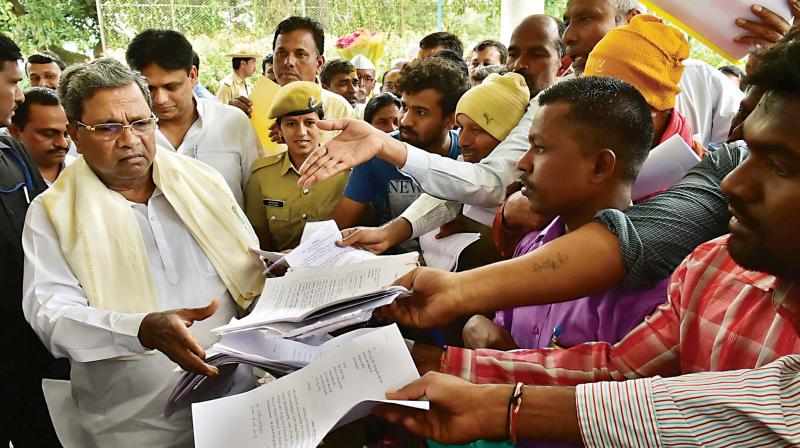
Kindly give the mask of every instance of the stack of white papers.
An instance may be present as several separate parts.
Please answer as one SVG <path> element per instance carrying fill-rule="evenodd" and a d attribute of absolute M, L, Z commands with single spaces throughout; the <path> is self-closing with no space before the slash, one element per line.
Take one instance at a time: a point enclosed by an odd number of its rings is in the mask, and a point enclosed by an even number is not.
<path fill-rule="evenodd" d="M 465 232 L 461 233 L 456 233 L 440 239 L 435 236 L 440 230 L 436 229 L 421 236 L 419 240 L 426 266 L 451 272 L 455 271 L 458 265 L 458 261 L 461 254 L 466 248 L 480 239 L 481 234 Z"/>
<path fill-rule="evenodd" d="M 303 342 L 278 338 L 258 330 L 237 332 L 226 335 L 217 343 L 206 350 L 206 363 L 219 368 L 221 374 L 213 379 L 199 374 L 184 372 L 168 398 L 164 414 L 168 417 L 178 410 L 189 406 L 191 402 L 223 396 L 227 392 L 226 388 L 230 381 L 226 376 L 231 375 L 234 369 L 225 367 L 243 364 L 261 368 L 276 377 L 280 377 L 298 370 L 356 337 L 377 330 L 373 328 L 365 328 L 351 331 L 335 338 L 316 338 L 312 341 Z"/>
<path fill-rule="evenodd" d="M 284 277 L 267 279 L 261 297 L 249 315 L 241 319 L 233 319 L 229 324 L 213 329 L 215 333 L 222 335 L 243 330 L 260 329 L 285 338 L 307 337 L 315 334 L 328 332 L 367 320 L 375 308 L 389 304 L 398 297 L 409 292 L 404 288 L 390 285 L 396 280 L 418 266 L 418 253 L 408 253 L 399 255 L 376 257 L 370 260 L 338 266 L 294 268 L 289 270 Z"/>
<path fill-rule="evenodd" d="M 234 446 L 238 448 L 258 447 L 287 448 L 316 447 L 331 429 L 369 414 L 375 403 L 392 403 L 428 410 L 428 401 L 391 401 L 385 399 L 385 392 L 397 389 L 419 378 L 417 371 L 406 345 L 395 324 L 363 334 L 332 350 L 301 370 L 243 394 L 194 404 L 192 410 L 195 446 L 200 448 L 207 447 Z"/>

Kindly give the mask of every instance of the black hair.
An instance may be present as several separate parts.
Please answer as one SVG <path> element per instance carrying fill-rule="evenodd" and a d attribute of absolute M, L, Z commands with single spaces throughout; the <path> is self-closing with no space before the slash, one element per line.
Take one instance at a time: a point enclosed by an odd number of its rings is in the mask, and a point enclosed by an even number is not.
<path fill-rule="evenodd" d="M 261 66 L 262 70 L 262 75 L 266 76 L 267 69 L 267 65 L 273 63 L 273 53 L 269 53 L 263 58 Z"/>
<path fill-rule="evenodd" d="M 779 42 L 769 49 L 756 55 L 756 71 L 747 75 L 743 81 L 750 86 L 758 86 L 766 92 L 774 92 L 779 94 L 800 95 L 800 66 L 797 61 L 800 60 L 800 27 L 793 27 Z"/>
<path fill-rule="evenodd" d="M 500 42 L 495 40 L 483 40 L 476 45 L 473 50 L 475 54 L 488 48 L 493 47 L 497 49 L 500 54 L 500 64 L 506 64 L 508 57 L 508 50 L 506 46 Z"/>
<path fill-rule="evenodd" d="M 23 59 L 23 57 L 20 49 L 15 42 L 4 34 L 0 32 L 0 70 L 6 61 L 11 61 L 15 62 Z"/>
<path fill-rule="evenodd" d="M 42 51 L 28 57 L 28 64 L 46 64 L 55 63 L 62 71 L 67 67 L 58 55 L 52 52 L 48 51 Z M 27 71 L 27 65 L 26 66 L 26 73 Z"/>
<path fill-rule="evenodd" d="M 402 101 L 390 92 L 386 92 L 373 96 L 367 103 L 364 110 L 364 122 L 371 123 L 374 116 L 378 111 L 385 107 L 393 104 L 402 109 Z"/>
<path fill-rule="evenodd" d="M 495 65 L 490 65 L 478 68 L 479 69 L 475 70 L 471 77 L 472 81 L 482 82 L 491 74 L 505 75 L 508 71 L 506 65 L 497 64 Z"/>
<path fill-rule="evenodd" d="M 133 38 L 127 48 L 125 55 L 127 63 L 132 69 L 140 71 L 153 63 L 165 70 L 184 70 L 189 73 L 193 65 L 193 52 L 192 45 L 183 34 L 173 30 L 147 29 Z"/>
<path fill-rule="evenodd" d="M 735 76 L 737 78 L 741 78 L 744 74 L 743 70 L 736 66 L 732 65 L 726 65 L 719 68 L 720 72 L 731 75 Z"/>
<path fill-rule="evenodd" d="M 592 77 L 575 78 L 559 82 L 545 90 L 539 95 L 539 105 L 544 106 L 559 102 L 566 102 L 570 107 L 568 120 L 576 136 L 587 145 L 612 149 L 622 170 L 623 179 L 630 181 L 634 181 L 641 167 L 648 155 L 653 141 L 654 128 L 648 104 L 640 92 L 633 86 L 623 81 L 609 77 Z"/>
<path fill-rule="evenodd" d="M 48 106 L 56 106 L 61 105 L 55 90 L 45 87 L 34 87 L 24 92 L 25 101 L 17 107 L 14 114 L 11 119 L 12 123 L 22 131 L 27 124 L 31 105 L 36 104 Z"/>
<path fill-rule="evenodd" d="M 200 59 L 198 54 L 193 50 L 192 53 L 192 64 L 198 71 L 199 73 L 200 63 Z"/>
<path fill-rule="evenodd" d="M 434 89 L 442 94 L 442 100 L 441 107 L 443 115 L 448 115 L 454 112 L 457 104 L 461 97 L 470 87 L 468 72 L 465 67 L 461 67 L 451 59 L 436 56 L 422 59 L 415 59 L 404 66 L 401 70 L 398 82 L 398 90 L 403 93 L 414 94 L 426 89 Z"/>
<path fill-rule="evenodd" d="M 352 63 L 342 58 L 336 58 L 326 62 L 319 75 L 321 84 L 329 85 L 330 82 L 335 75 L 342 74 L 356 73 L 356 69 Z"/>
<path fill-rule="evenodd" d="M 278 36 L 282 34 L 298 30 L 308 30 L 312 35 L 316 45 L 318 54 L 317 56 L 320 56 L 324 54 L 324 31 L 321 25 L 313 19 L 306 17 L 292 16 L 280 22 L 276 28 L 273 40 L 273 51 L 274 51 Z"/>
<path fill-rule="evenodd" d="M 384 84 L 385 80 L 385 76 L 389 73 L 395 70 L 399 71 L 399 69 L 394 68 L 390 68 L 383 73 L 381 77 L 381 84 Z"/>
<path fill-rule="evenodd" d="M 463 58 L 458 54 L 451 50 L 446 49 L 439 52 L 436 56 L 450 61 L 459 67 L 469 77 L 469 68 Z"/>
<path fill-rule="evenodd" d="M 245 63 L 250 60 L 254 60 L 256 58 L 246 57 L 236 57 L 232 58 L 232 66 L 233 70 L 238 70 L 243 62 L 244 63 Z"/>
<path fill-rule="evenodd" d="M 423 37 L 419 44 L 420 49 L 427 49 L 441 47 L 444 49 L 448 49 L 453 51 L 461 57 L 463 57 L 464 49 L 462 42 L 456 35 L 448 32 L 434 32 Z"/>
<path fill-rule="evenodd" d="M 556 17 L 548 16 L 556 23 L 558 30 L 558 38 L 553 43 L 554 46 L 560 58 L 566 55 L 566 46 L 563 41 L 563 36 L 565 32 L 567 27 L 566 23 L 562 20 Z"/>

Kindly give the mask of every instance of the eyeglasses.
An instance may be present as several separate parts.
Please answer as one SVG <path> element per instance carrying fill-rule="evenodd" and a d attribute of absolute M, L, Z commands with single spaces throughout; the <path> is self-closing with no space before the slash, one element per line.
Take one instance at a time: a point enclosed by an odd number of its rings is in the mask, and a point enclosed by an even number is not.
<path fill-rule="evenodd" d="M 98 138 L 104 140 L 115 140 L 119 138 L 126 129 L 130 129 L 134 134 L 141 136 L 149 133 L 153 131 L 155 125 L 158 121 L 158 117 L 152 116 L 149 118 L 137 120 L 127 125 L 119 123 L 106 123 L 90 126 L 76 120 L 76 123 L 91 132 Z"/>

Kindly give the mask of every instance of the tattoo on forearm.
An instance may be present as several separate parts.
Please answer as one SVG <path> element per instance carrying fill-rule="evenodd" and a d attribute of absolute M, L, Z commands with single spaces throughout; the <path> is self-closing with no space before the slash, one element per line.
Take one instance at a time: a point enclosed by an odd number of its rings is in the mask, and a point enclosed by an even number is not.
<path fill-rule="evenodd" d="M 534 272 L 538 273 L 547 270 L 555 271 L 567 263 L 569 259 L 569 254 L 557 253 L 555 258 L 549 258 L 541 262 L 535 263 L 532 268 Z"/>

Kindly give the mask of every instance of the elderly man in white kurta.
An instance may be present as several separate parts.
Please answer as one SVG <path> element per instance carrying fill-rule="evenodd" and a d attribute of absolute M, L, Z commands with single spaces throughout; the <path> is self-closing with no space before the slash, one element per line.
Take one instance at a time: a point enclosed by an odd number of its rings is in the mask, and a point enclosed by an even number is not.
<path fill-rule="evenodd" d="M 240 309 L 246 308 L 260 291 L 263 279 L 248 254 L 248 246 L 257 247 L 256 237 L 222 176 L 206 164 L 155 145 L 155 123 L 146 82 L 141 76 L 114 60 L 104 59 L 72 67 L 63 74 L 59 93 L 69 121 L 68 130 L 82 155 L 63 172 L 53 187 L 30 204 L 23 235 L 25 258 L 23 305 L 26 319 L 54 355 L 71 359 L 72 396 L 79 410 L 80 427 L 94 446 L 192 446 L 191 418 L 187 410 L 165 419 L 162 415 L 167 396 L 177 380 L 176 364 L 187 370 L 213 376 L 219 371 L 204 363 L 204 348 L 213 342 L 208 329 L 228 321 Z"/>

